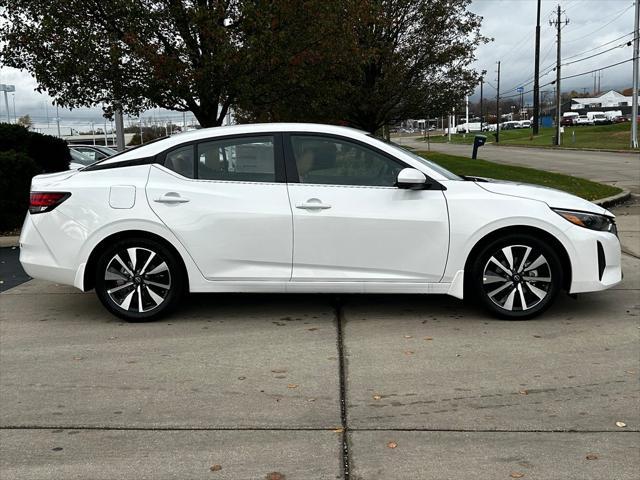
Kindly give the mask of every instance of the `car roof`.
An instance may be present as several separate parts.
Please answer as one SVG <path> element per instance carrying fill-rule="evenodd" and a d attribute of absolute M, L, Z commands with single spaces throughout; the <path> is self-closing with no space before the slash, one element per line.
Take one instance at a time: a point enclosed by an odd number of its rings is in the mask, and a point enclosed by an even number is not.
<path fill-rule="evenodd" d="M 324 133 L 335 134 L 355 139 L 366 139 L 369 133 L 352 128 L 332 125 L 305 123 L 263 123 L 261 124 L 247 124 L 217 127 L 205 128 L 176 134 L 123 152 L 101 162 L 103 165 L 118 162 L 154 156 L 170 148 L 184 143 L 201 140 L 212 139 L 218 137 L 256 133 L 291 132 Z"/>

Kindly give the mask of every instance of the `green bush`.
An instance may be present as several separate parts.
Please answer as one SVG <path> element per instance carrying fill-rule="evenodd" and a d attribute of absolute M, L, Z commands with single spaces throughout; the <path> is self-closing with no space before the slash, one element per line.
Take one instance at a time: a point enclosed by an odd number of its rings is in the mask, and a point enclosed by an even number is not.
<path fill-rule="evenodd" d="M 31 158 L 24 153 L 13 150 L 0 151 L 0 231 L 7 231 L 19 227 L 23 221 L 29 205 L 29 197 L 31 178 L 42 171 L 41 167 Z"/>
<path fill-rule="evenodd" d="M 69 169 L 69 163 L 71 159 L 70 153 L 66 142 L 59 138 L 30 131 L 21 125 L 2 123 L 0 125 L 0 151 L 7 151 L 11 150 L 24 153 L 39 165 L 42 173 L 50 173 Z"/>

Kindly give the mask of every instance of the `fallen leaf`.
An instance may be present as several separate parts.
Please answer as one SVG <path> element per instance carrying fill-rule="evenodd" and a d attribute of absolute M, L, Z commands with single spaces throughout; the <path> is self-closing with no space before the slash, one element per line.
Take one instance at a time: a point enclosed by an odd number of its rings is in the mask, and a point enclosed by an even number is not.
<path fill-rule="evenodd" d="M 414 338 L 410 335 L 404 335 L 404 337 L 405 339 L 409 339 Z"/>
<path fill-rule="evenodd" d="M 407 350 L 409 351 L 405 351 L 404 354 L 408 356 L 413 355 L 414 353 L 414 351 L 413 351 Z"/>
<path fill-rule="evenodd" d="M 510 475 L 511 478 L 522 478 L 526 475 L 524 473 L 520 472 L 513 471 L 515 472 L 511 472 Z"/>
<path fill-rule="evenodd" d="M 288 371 L 285 369 L 274 369 L 270 371 L 273 373 L 285 373 Z"/>
<path fill-rule="evenodd" d="M 387 444 L 387 446 L 388 448 L 393 449 L 397 448 L 397 443 L 392 441 Z"/>
<path fill-rule="evenodd" d="M 210 467 L 210 471 L 214 472 L 215 471 L 220 471 L 222 468 L 223 467 L 219 464 L 215 464 Z"/>
<path fill-rule="evenodd" d="M 429 341 L 433 340 L 433 337 L 427 336 L 423 338 L 425 339 L 423 340 Z"/>
<path fill-rule="evenodd" d="M 306 400 L 309 402 L 315 402 L 316 399 L 314 398 L 310 398 Z"/>
<path fill-rule="evenodd" d="M 118 338 L 116 336 L 112 336 L 107 338 L 110 340 L 114 340 Z"/>
<path fill-rule="evenodd" d="M 298 387 L 298 384 L 289 384 L 288 383 L 287 388 L 292 389 L 294 389 Z"/>
<path fill-rule="evenodd" d="M 316 327 L 312 327 L 307 329 L 309 331 L 315 331 L 319 329 Z"/>
<path fill-rule="evenodd" d="M 623 428 L 627 426 L 627 424 L 626 423 L 621 421 L 617 421 L 616 424 L 617 427 Z"/>
<path fill-rule="evenodd" d="M 636 372 L 632 370 L 626 370 L 625 372 L 629 374 L 633 374 Z"/>
<path fill-rule="evenodd" d="M 79 356 L 77 356 L 72 358 L 76 361 L 83 360 L 83 357 Z"/>
<path fill-rule="evenodd" d="M 374 396 L 373 394 L 373 399 L 376 400 L 380 400 L 382 398 L 381 395 L 375 394 Z"/>
<path fill-rule="evenodd" d="M 267 480 L 285 480 L 285 475 L 278 472 L 270 472 L 272 473 L 268 473 L 265 478 Z"/>
<path fill-rule="evenodd" d="M 342 433 L 344 430 L 344 428 L 340 427 L 335 429 L 332 431 L 335 433 Z"/>
<path fill-rule="evenodd" d="M 245 380 L 246 378 L 247 377 L 241 376 L 237 378 L 239 379 L 237 380 Z"/>
<path fill-rule="evenodd" d="M 522 391 L 521 389 L 518 393 L 521 395 L 528 395 L 528 390 L 524 389 Z"/>
<path fill-rule="evenodd" d="M 586 459 L 589 460 L 596 460 L 598 459 L 598 455 L 594 453 L 590 453 L 586 455 Z"/>

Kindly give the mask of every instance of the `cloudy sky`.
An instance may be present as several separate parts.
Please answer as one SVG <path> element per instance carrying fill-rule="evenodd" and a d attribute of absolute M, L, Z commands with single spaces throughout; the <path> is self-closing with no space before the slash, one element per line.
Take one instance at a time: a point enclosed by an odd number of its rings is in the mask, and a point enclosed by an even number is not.
<path fill-rule="evenodd" d="M 541 86 L 556 78 L 552 69 L 555 63 L 555 28 L 549 25 L 549 19 L 554 18 L 556 8 L 559 3 L 569 23 L 562 30 L 563 58 L 565 62 L 575 62 L 562 68 L 562 77 L 583 73 L 632 58 L 632 47 L 624 44 L 633 38 L 633 0 L 542 0 L 541 27 Z M 527 93 L 532 87 L 536 6 L 536 0 L 474 0 L 470 9 L 484 17 L 482 32 L 495 40 L 478 48 L 476 66 L 477 70 L 486 70 L 485 97 L 491 98 L 495 97 L 496 61 L 501 60 L 501 90 L 505 96 L 515 94 L 515 88 L 523 84 Z M 46 123 L 47 114 L 51 120 L 56 115 L 49 96 L 35 92 L 36 82 L 28 73 L 8 68 L 0 68 L 0 83 L 7 83 L 16 85 L 16 94 L 9 97 L 9 109 L 13 115 L 13 100 L 18 117 L 28 112 L 38 124 Z M 600 71 L 601 90 L 623 89 L 631 86 L 632 63 L 628 62 L 622 65 Z M 59 111 L 63 124 L 86 123 L 93 121 L 99 124 L 103 122 L 100 109 L 81 109 L 72 111 Z M 594 83 L 593 73 L 563 81 L 562 90 L 592 91 Z M 146 114 L 161 116 L 179 123 L 183 117 L 180 113 L 155 110 Z M 4 101 L 0 98 L 0 117 L 5 118 L 6 112 Z M 592 58 L 582 61 L 584 57 L 602 53 Z M 553 89 L 552 85 L 542 89 Z"/>

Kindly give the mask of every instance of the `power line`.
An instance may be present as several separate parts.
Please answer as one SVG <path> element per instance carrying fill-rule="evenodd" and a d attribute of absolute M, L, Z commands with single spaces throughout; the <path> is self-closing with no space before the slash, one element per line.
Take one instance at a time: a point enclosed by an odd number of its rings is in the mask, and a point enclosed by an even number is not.
<path fill-rule="evenodd" d="M 588 53 L 608 45 L 622 39 L 623 38 L 633 34 L 634 33 L 633 31 L 628 33 L 610 41 L 592 48 L 582 52 L 566 57 L 565 60 L 577 57 L 578 56 Z"/>
<path fill-rule="evenodd" d="M 565 66 L 584 61 L 598 56 L 616 49 L 625 46 L 630 46 L 630 43 L 626 42 L 624 42 L 616 46 L 595 54 L 579 59 L 570 62 L 564 63 L 561 65 Z"/>
<path fill-rule="evenodd" d="M 616 20 L 634 6 L 633 1 L 631 4 L 617 14 L 608 22 L 597 29 L 592 31 L 588 34 L 574 39 L 566 40 L 565 43 L 572 43 L 585 38 L 589 37 L 605 28 Z"/>

